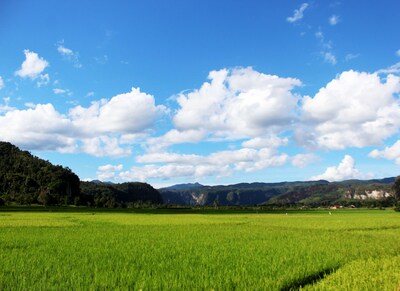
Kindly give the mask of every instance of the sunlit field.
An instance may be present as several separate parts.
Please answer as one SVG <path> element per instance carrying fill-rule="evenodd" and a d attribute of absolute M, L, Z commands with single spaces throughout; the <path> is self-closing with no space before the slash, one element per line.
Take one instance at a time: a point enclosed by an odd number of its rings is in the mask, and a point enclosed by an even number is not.
<path fill-rule="evenodd" d="M 0 290 L 202 290 L 294 290 L 298 289 L 327 290 L 398 290 L 400 286 L 400 214 L 389 210 L 362 211 L 358 210 L 328 211 L 275 213 L 209 213 L 134 213 L 88 212 L 0 212 Z"/>

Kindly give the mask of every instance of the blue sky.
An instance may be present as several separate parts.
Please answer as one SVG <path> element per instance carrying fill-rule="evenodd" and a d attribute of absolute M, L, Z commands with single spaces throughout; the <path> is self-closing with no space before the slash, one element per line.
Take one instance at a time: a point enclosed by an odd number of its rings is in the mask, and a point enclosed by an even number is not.
<path fill-rule="evenodd" d="M 65 1 L 0 1 L 0 140 L 12 142 L 20 147 L 54 163 L 69 167 L 83 179 L 97 179 L 116 182 L 145 181 L 157 187 L 196 181 L 205 184 L 226 184 L 244 182 L 265 182 L 322 179 L 333 180 L 379 178 L 398 175 L 400 171 L 400 50 L 399 17 L 400 5 L 397 1 Z"/>

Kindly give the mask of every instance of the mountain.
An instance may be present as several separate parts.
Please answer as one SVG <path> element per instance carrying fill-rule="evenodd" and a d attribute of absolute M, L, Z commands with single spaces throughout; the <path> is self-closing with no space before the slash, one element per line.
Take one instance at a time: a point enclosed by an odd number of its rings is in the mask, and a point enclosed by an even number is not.
<path fill-rule="evenodd" d="M 89 205 L 99 207 L 108 207 L 150 204 L 162 204 L 162 199 L 159 192 L 151 186 L 145 183 L 129 183 L 115 184 L 107 182 L 105 183 L 99 181 L 91 182 L 81 182 L 78 176 L 68 168 L 53 165 L 49 162 L 38 158 L 25 151 L 20 150 L 19 148 L 7 142 L 0 142 L 0 205 L 13 203 L 18 204 L 35 204 L 39 203 L 45 205 Z"/>
<path fill-rule="evenodd" d="M 162 204 L 163 202 L 162 198 L 159 192 L 150 185 L 146 183 L 133 182 L 118 184 L 108 183 L 110 182 L 91 181 L 93 182 L 81 182 L 81 191 L 87 205 L 99 207 L 115 207 L 126 206 L 130 207 L 135 205 L 140 206 L 144 204 L 148 205 L 151 204 Z"/>
<path fill-rule="evenodd" d="M 271 207 L 306 206 L 314 207 L 334 204 L 364 206 L 390 206 L 394 204 L 394 196 L 392 187 L 395 177 L 367 180 L 349 180 L 340 182 L 316 181 L 305 181 L 270 183 L 242 183 L 231 185 L 208 186 L 197 183 L 180 184 L 156 190 L 150 184 L 135 182 L 116 184 L 98 181 L 83 182 L 68 168 L 53 165 L 49 162 L 38 158 L 7 142 L 0 142 L 0 204 L 29 204 L 38 203 L 46 205 L 86 205 L 100 207 L 139 207 L 154 204 L 185 205 L 225 205 L 229 206 L 260 205 Z"/>
<path fill-rule="evenodd" d="M 270 183 L 242 183 L 231 185 L 209 186 L 205 186 L 198 184 L 182 184 L 160 189 L 159 190 L 164 201 L 164 203 L 174 205 L 237 205 L 263 205 L 270 206 L 285 207 L 293 205 L 316 206 L 337 204 L 346 205 L 382 205 L 391 204 L 393 199 L 393 194 L 391 188 L 395 178 L 391 178 L 367 180 L 350 180 L 339 182 L 329 182 L 324 180 L 316 181 L 305 181 Z"/>
<path fill-rule="evenodd" d="M 61 166 L 56 166 L 47 161 L 38 158 L 25 151 L 20 150 L 19 148 L 7 142 L 0 142 L 0 203 L 6 203 L 29 204 L 33 203 L 50 204 L 71 204 L 80 199 L 80 182 L 78 176 L 69 169 Z"/>
<path fill-rule="evenodd" d="M 188 189 L 201 188 L 206 186 L 200 184 L 196 182 L 197 183 L 194 183 L 178 184 L 171 186 L 162 188 L 160 189 L 167 190 L 179 190 Z"/>

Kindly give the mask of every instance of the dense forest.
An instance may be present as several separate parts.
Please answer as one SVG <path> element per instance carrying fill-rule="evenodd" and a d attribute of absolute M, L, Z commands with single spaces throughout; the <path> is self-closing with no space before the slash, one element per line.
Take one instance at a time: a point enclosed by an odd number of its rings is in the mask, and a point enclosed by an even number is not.
<path fill-rule="evenodd" d="M 82 201 L 88 206 L 103 207 L 127 207 L 131 208 L 138 207 L 145 207 L 156 204 L 158 205 L 163 203 L 160 193 L 150 185 L 145 183 L 134 182 L 118 184 L 104 183 L 97 181 L 91 182 L 81 182 Z"/>
<path fill-rule="evenodd" d="M 4 142 L 0 142 L 0 203 L 7 204 L 14 202 L 18 204 L 30 204 L 34 203 L 49 204 L 73 204 L 80 196 L 80 179 L 70 169 L 52 165 L 50 162 L 37 158 L 26 151 L 22 151 L 14 145 Z"/>
<path fill-rule="evenodd" d="M 23 151 L 10 143 L 4 142 L 0 142 L 0 205 L 5 204 L 15 204 L 28 205 L 32 204 L 53 205 L 80 205 L 100 207 L 131 207 L 162 203 L 162 199 L 158 191 L 146 183 L 133 183 L 111 184 L 96 182 L 81 182 L 78 176 L 68 168 L 53 165 L 49 162 L 38 158 L 26 151 Z"/>

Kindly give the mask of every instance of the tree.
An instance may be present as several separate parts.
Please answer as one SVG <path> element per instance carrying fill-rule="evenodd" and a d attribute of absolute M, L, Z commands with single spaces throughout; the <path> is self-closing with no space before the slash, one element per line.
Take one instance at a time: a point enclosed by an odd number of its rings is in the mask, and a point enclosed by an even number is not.
<path fill-rule="evenodd" d="M 392 187 L 396 201 L 399 201 L 400 199 L 400 176 L 398 176 L 395 180 L 395 181 Z"/>
<path fill-rule="evenodd" d="M 392 187 L 394 194 L 395 199 L 397 206 L 395 207 L 395 211 L 400 211 L 400 176 L 398 176 L 395 180 L 395 181 Z"/>

